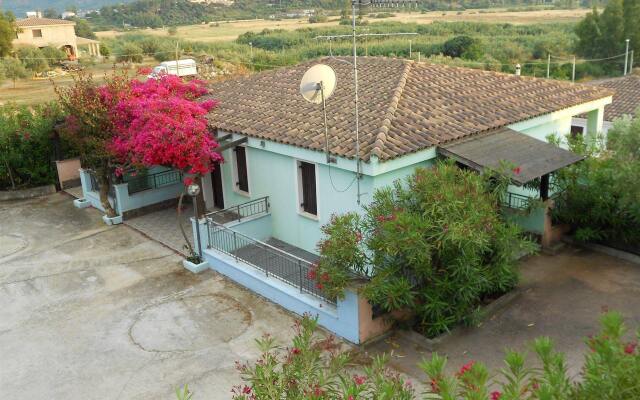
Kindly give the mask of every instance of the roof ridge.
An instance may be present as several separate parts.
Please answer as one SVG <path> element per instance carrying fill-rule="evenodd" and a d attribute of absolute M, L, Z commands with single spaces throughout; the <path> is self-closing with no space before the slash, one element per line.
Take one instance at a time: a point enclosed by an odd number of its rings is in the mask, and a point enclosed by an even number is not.
<path fill-rule="evenodd" d="M 382 159 L 383 150 L 387 141 L 387 135 L 390 128 L 403 92 L 407 82 L 410 70 L 414 63 L 414 60 L 407 60 L 399 79 L 398 84 L 392 95 L 390 103 L 384 115 L 382 125 L 379 129 L 374 141 L 373 147 L 371 153 L 377 157 Z"/>

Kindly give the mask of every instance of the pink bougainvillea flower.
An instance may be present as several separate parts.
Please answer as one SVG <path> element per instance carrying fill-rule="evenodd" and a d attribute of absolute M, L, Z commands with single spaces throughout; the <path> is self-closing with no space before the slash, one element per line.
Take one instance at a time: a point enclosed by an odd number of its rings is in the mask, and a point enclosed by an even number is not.
<path fill-rule="evenodd" d="M 516 167 L 512 170 L 515 175 L 519 175 L 521 172 L 521 167 L 519 166 L 517 167 Z"/>
<path fill-rule="evenodd" d="M 124 172 L 123 168 L 119 167 L 117 167 L 114 172 L 117 177 L 119 177 L 123 176 Z"/>
<path fill-rule="evenodd" d="M 364 376 L 354 375 L 353 378 L 354 383 L 358 386 L 362 385 L 365 383 L 366 379 L 366 377 Z"/>
<path fill-rule="evenodd" d="M 493 400 L 500 400 L 502 393 L 498 391 L 494 391 L 490 393 L 492 394 L 491 395 L 490 399 Z"/>
<path fill-rule="evenodd" d="M 431 379 L 430 384 L 432 393 L 439 393 L 440 391 L 439 384 L 438 386 L 438 381 L 435 379 Z"/>
<path fill-rule="evenodd" d="M 140 75 L 148 75 L 152 72 L 152 68 L 148 67 L 139 67 L 137 70 L 137 74 Z"/>
<path fill-rule="evenodd" d="M 295 347 L 291 350 L 292 354 L 296 355 L 301 353 L 301 350 L 299 348 Z"/>
<path fill-rule="evenodd" d="M 192 185 L 194 181 L 192 177 L 185 177 L 183 181 L 184 185 L 187 186 Z"/>

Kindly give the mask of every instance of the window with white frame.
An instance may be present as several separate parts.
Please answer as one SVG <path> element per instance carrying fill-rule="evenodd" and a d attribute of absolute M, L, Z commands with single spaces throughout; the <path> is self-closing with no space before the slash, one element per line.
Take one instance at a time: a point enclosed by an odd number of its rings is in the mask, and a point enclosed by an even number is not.
<path fill-rule="evenodd" d="M 310 214 L 316 216 L 318 215 L 317 206 L 316 174 L 316 164 L 300 161 L 299 161 L 297 162 L 298 172 L 298 197 L 300 201 L 299 210 L 304 213 Z"/>
<path fill-rule="evenodd" d="M 235 183 L 235 187 L 237 191 L 248 194 L 249 193 L 248 172 L 246 151 L 246 147 L 242 146 L 236 146 L 233 151 L 234 151 L 234 159 L 233 168 Z"/>

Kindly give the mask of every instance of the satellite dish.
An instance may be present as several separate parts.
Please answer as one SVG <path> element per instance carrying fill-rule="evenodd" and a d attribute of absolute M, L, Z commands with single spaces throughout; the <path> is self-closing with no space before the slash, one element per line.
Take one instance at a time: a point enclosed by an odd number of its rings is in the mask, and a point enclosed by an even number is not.
<path fill-rule="evenodd" d="M 336 74 L 332 67 L 324 64 L 317 64 L 308 69 L 303 76 L 300 85 L 300 91 L 305 100 L 312 103 L 319 104 L 331 96 L 336 86 Z"/>

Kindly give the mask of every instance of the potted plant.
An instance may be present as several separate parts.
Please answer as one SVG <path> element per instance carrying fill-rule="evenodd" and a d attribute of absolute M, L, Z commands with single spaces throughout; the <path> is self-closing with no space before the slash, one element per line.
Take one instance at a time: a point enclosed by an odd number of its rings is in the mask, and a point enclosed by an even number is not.
<path fill-rule="evenodd" d="M 183 260 L 183 267 L 194 273 L 199 273 L 203 271 L 208 268 L 208 262 L 204 260 L 199 254 L 190 249 L 190 255 Z"/>
<path fill-rule="evenodd" d="M 76 208 L 83 209 L 88 207 L 92 205 L 91 204 L 89 200 L 85 198 L 74 199 L 73 203 Z"/>

